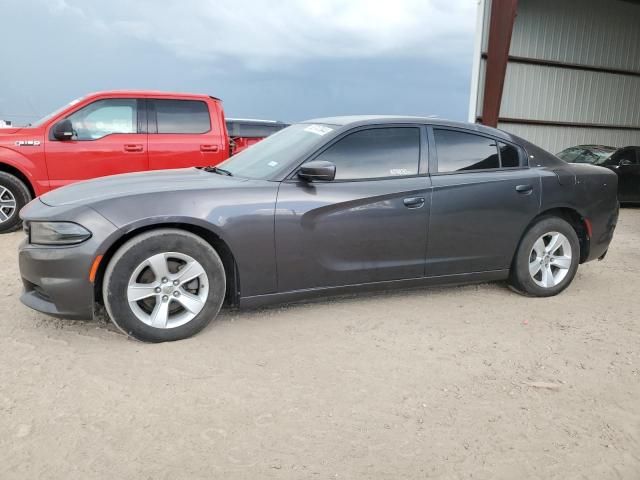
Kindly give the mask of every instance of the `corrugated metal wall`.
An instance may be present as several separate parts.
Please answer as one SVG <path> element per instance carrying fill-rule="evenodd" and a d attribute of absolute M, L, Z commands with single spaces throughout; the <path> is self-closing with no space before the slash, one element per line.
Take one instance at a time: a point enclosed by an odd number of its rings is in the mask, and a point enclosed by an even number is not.
<path fill-rule="evenodd" d="M 523 64 L 509 62 L 507 68 L 500 112 L 500 117 L 530 119 L 561 122 L 588 123 L 634 126 L 640 126 L 640 77 L 536 65 Z"/>
<path fill-rule="evenodd" d="M 509 124 L 502 123 L 497 127 L 510 132 L 546 149 L 551 152 L 556 153 L 569 146 L 592 144 L 615 146 L 640 145 L 640 133 L 636 131 L 622 130 L 612 130 L 596 128 L 556 127 L 552 126 Z"/>
<path fill-rule="evenodd" d="M 560 66 L 536 65 L 509 61 L 507 69 L 500 113 L 500 118 L 613 126 L 637 127 L 637 130 L 499 123 L 499 127 L 532 141 L 554 153 L 570 146 L 585 143 L 596 143 L 620 146 L 633 144 L 640 145 L 640 76 L 582 70 Z M 634 72 L 640 73 L 640 3 L 620 0 L 519 0 L 509 56 Z M 478 97 L 482 96 L 483 84 L 480 80 Z M 475 114 L 482 116 L 478 106 Z M 488 31 L 488 21 L 483 24 Z"/>
<path fill-rule="evenodd" d="M 519 0 L 517 17 L 515 22 L 510 51 L 511 55 L 635 71 L 640 72 L 640 29 L 638 23 L 640 16 L 637 3 L 618 0 Z"/>

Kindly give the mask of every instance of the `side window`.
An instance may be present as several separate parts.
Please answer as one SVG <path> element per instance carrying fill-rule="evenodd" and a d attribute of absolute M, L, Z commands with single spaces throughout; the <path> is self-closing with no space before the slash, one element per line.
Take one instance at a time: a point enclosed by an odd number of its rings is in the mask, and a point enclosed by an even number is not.
<path fill-rule="evenodd" d="M 202 101 L 192 100 L 163 100 L 157 99 L 152 101 L 155 110 L 157 121 L 157 133 L 162 134 L 200 134 L 205 133 L 211 130 L 210 116 L 208 107 L 206 103 Z"/>
<path fill-rule="evenodd" d="M 414 175 L 418 175 L 418 170 L 420 151 L 420 132 L 418 128 L 412 127 L 394 127 L 392 128 L 376 128 L 358 131 L 343 138 L 319 155 L 315 160 L 322 160 L 331 162 L 336 165 L 336 180 L 350 180 L 379 178 Z"/>
<path fill-rule="evenodd" d="M 490 138 L 468 133 L 450 130 L 434 129 L 436 147 L 438 162 L 438 172 L 449 172 L 466 171 L 490 169 L 496 169 L 500 167 L 500 163 L 496 141 Z"/>
<path fill-rule="evenodd" d="M 516 146 L 500 142 L 499 141 L 500 158 L 500 162 L 501 168 L 514 168 L 520 166 L 520 154 L 519 150 Z"/>
<path fill-rule="evenodd" d="M 68 117 L 72 124 L 75 134 L 74 139 L 79 140 L 96 140 L 111 134 L 130 134 L 137 133 L 137 99 L 106 99 L 94 102 L 75 112 Z"/>
<path fill-rule="evenodd" d="M 606 163 L 606 164 L 611 165 L 620 165 L 622 161 L 627 161 L 624 163 L 637 164 L 637 160 L 636 151 L 631 148 L 625 148 L 627 149 L 620 150 L 614 153 Z"/>

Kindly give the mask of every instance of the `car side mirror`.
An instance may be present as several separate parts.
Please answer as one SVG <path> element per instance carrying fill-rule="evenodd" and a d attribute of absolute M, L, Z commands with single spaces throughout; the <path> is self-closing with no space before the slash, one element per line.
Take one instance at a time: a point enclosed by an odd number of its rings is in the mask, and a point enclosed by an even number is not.
<path fill-rule="evenodd" d="M 67 140 L 71 140 L 74 134 L 72 123 L 69 119 L 64 119 L 54 125 L 52 131 L 53 136 L 58 140 L 63 141 Z"/>
<path fill-rule="evenodd" d="M 627 166 L 632 165 L 632 162 L 630 160 L 626 159 L 622 159 L 619 164 L 619 166 Z"/>
<path fill-rule="evenodd" d="M 336 165 L 330 162 L 317 160 L 319 161 L 313 161 L 303 164 L 298 171 L 298 176 L 304 180 L 309 181 L 319 180 L 322 181 L 330 181 L 334 180 L 336 171 Z"/>

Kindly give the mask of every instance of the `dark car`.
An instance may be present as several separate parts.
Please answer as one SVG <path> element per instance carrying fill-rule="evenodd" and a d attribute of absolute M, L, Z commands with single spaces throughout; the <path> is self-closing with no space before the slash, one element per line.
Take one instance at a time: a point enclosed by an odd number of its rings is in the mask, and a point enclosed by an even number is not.
<path fill-rule="evenodd" d="M 620 202 L 629 203 L 640 203 L 640 147 L 636 146 L 630 146 L 619 148 L 596 145 L 582 145 L 568 148 L 557 154 L 558 157 L 570 163 L 587 163 L 602 166 L 610 169 L 616 173 L 618 177 L 618 196 Z"/>
<path fill-rule="evenodd" d="M 289 124 L 283 122 L 271 120 L 248 119 L 232 118 L 226 118 L 226 125 L 232 145 L 232 152 L 239 153 L 245 149 L 257 143 L 266 137 L 289 126 Z"/>
<path fill-rule="evenodd" d="M 20 247 L 19 262 L 25 288 L 21 300 L 27 306 L 52 315 L 73 318 L 92 318 L 95 303 L 103 303 L 112 321 L 126 334 L 147 341 L 177 340 L 195 334 L 211 321 L 224 303 L 244 307 L 366 289 L 508 280 L 514 289 L 528 295 L 544 297 L 558 294 L 570 284 L 580 263 L 605 257 L 617 221 L 616 176 L 606 169 L 590 165 L 570 165 L 518 137 L 482 126 L 419 117 L 331 117 L 292 125 L 214 168 L 176 170 L 114 176 L 72 185 L 47 194 L 30 203 L 22 212 L 28 237 Z"/>

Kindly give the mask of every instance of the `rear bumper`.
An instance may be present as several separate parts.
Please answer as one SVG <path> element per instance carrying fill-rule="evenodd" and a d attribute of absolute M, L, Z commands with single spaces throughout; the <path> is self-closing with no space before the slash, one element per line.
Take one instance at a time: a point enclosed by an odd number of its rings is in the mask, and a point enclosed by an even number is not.
<path fill-rule="evenodd" d="M 607 252 L 610 244 L 613 238 L 614 232 L 617 224 L 619 212 L 619 204 L 616 202 L 615 208 L 600 212 L 592 217 L 593 232 L 590 241 L 589 255 L 586 261 L 596 260 L 597 259 L 602 260 Z"/>

